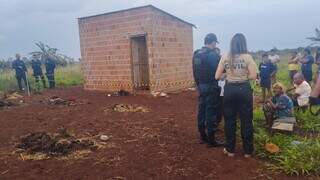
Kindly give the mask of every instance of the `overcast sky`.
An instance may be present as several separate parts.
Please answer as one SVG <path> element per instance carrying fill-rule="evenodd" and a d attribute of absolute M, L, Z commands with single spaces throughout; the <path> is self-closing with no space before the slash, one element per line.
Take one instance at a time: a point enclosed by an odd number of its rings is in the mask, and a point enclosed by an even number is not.
<path fill-rule="evenodd" d="M 0 0 L 0 57 L 6 58 L 12 56 L 17 52 L 27 55 L 27 53 L 36 50 L 35 42 L 42 41 L 50 46 L 58 48 L 61 52 L 76 58 L 80 58 L 79 38 L 78 31 L 77 18 L 80 17 L 151 4 L 198 26 L 194 31 L 194 45 L 196 49 L 202 46 L 203 38 L 207 32 L 212 32 L 216 33 L 219 39 L 221 48 L 224 53 L 228 50 L 229 42 L 233 34 L 237 32 L 241 32 L 245 34 L 247 38 L 250 50 L 268 50 L 274 47 L 281 48 L 293 48 L 301 46 L 306 46 L 310 44 L 306 37 L 313 36 L 315 27 L 320 27 L 320 0 L 174 0 L 159 0 L 155 1 L 147 0 Z"/>

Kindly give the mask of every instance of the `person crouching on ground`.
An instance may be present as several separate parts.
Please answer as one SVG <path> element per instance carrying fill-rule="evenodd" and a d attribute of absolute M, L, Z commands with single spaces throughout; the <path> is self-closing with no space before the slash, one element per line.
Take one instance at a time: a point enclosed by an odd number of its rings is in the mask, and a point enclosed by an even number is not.
<path fill-rule="evenodd" d="M 299 62 L 298 64 L 300 57 L 299 58 L 298 53 L 295 51 L 293 52 L 291 52 L 290 55 L 288 63 L 289 76 L 291 83 L 292 85 L 293 83 L 293 77 L 299 70 Z"/>
<path fill-rule="evenodd" d="M 289 89 L 288 92 L 295 90 L 293 95 L 292 96 L 294 106 L 302 107 L 306 109 L 308 107 L 309 103 L 309 99 L 311 92 L 311 87 L 307 81 L 305 81 L 303 74 L 299 73 L 296 73 L 294 76 L 294 88 Z"/>
<path fill-rule="evenodd" d="M 272 63 L 271 62 L 267 54 L 263 54 L 262 57 L 262 62 L 259 66 L 259 71 L 260 71 L 259 75 L 260 79 L 260 85 L 262 89 L 263 103 L 265 102 L 266 98 L 266 91 L 268 91 L 268 97 L 269 99 L 272 95 L 271 88 L 271 80 L 277 70 L 275 65 Z"/>
<path fill-rule="evenodd" d="M 223 72 L 226 71 L 226 84 L 224 88 L 224 113 L 225 127 L 226 147 L 223 152 L 230 157 L 234 156 L 236 141 L 236 125 L 238 114 L 241 122 L 241 133 L 245 157 L 248 158 L 252 155 L 254 150 L 253 139 L 253 92 L 249 80 L 256 80 L 257 76 L 257 66 L 252 57 L 248 52 L 245 35 L 238 33 L 232 38 L 230 52 L 228 55 L 223 56 L 219 64 L 215 77 L 217 80 L 221 79 Z"/>
<path fill-rule="evenodd" d="M 270 128 L 272 127 L 274 119 L 290 117 L 293 117 L 294 108 L 291 98 L 286 95 L 285 92 L 286 91 L 284 86 L 280 83 L 274 83 L 273 88 L 274 96 L 270 99 L 264 104 L 263 109 L 266 119 L 266 125 Z"/>
<path fill-rule="evenodd" d="M 224 143 L 216 140 L 215 134 L 217 130 L 217 117 L 220 105 L 218 100 L 220 91 L 218 84 L 218 82 L 214 77 L 217 67 L 219 63 L 219 56 L 215 50 L 217 42 L 217 38 L 215 34 L 211 33 L 206 36 L 204 41 L 205 45 L 202 49 L 195 51 L 193 58 L 193 71 L 194 77 L 197 87 L 199 94 L 198 119 L 198 128 L 200 135 L 200 144 L 207 143 L 209 147 L 214 147 L 223 146 Z"/>

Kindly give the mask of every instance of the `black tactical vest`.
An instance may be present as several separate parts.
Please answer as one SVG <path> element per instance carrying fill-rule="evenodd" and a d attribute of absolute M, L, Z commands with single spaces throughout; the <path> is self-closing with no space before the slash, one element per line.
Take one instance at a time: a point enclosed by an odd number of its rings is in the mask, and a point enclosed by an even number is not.
<path fill-rule="evenodd" d="M 215 53 L 214 51 L 209 49 L 210 48 L 202 48 L 202 49 L 195 51 L 193 58 L 193 71 L 195 80 L 197 84 L 201 83 L 206 84 L 218 84 L 216 80 L 215 81 L 215 76 L 216 68 L 218 67 L 213 67 L 211 62 L 209 61 L 219 61 L 218 56 L 215 57 L 218 57 L 214 59 L 210 59 L 209 56 L 211 53 Z"/>

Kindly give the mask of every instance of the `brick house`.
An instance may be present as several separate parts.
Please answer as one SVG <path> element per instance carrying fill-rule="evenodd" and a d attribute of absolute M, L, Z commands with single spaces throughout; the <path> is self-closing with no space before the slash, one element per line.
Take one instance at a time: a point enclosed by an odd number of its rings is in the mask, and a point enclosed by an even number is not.
<path fill-rule="evenodd" d="M 193 29 L 194 25 L 180 19 L 151 5 L 146 6 L 81 18 L 78 19 L 82 60 L 82 65 L 85 81 L 84 89 L 89 90 L 94 90 L 113 91 L 124 90 L 132 92 L 139 90 L 160 91 L 165 92 L 172 91 L 176 91 L 193 86 L 192 62 L 193 48 Z"/>

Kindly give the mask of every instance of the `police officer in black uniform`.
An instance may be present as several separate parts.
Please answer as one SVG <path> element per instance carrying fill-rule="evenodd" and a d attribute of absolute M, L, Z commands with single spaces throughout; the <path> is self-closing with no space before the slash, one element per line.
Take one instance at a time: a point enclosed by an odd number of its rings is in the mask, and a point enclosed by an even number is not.
<path fill-rule="evenodd" d="M 21 83 L 23 82 L 21 82 L 23 79 L 26 88 L 28 87 L 27 80 L 26 76 L 27 70 L 25 63 L 19 58 L 21 58 L 20 54 L 16 54 L 16 58 L 12 63 L 12 67 L 15 71 L 16 77 L 18 84 L 19 90 L 22 91 L 25 89 L 23 87 L 22 89 L 22 85 Z"/>
<path fill-rule="evenodd" d="M 217 130 L 218 122 L 217 124 L 218 119 L 217 119 L 220 103 L 219 104 L 220 89 L 218 85 L 218 81 L 215 79 L 215 75 L 219 62 L 220 58 L 216 51 L 216 44 L 218 43 L 216 35 L 212 33 L 207 34 L 204 41 L 205 45 L 202 49 L 195 51 L 193 58 L 193 72 L 195 81 L 198 89 L 199 95 L 198 120 L 198 128 L 200 135 L 200 144 L 208 143 L 208 147 L 216 147 L 223 146 L 225 143 L 216 140 L 215 133 Z"/>
<path fill-rule="evenodd" d="M 41 79 L 43 86 L 44 89 L 46 86 L 46 81 L 44 76 L 43 73 L 41 66 L 41 62 L 39 58 L 35 55 L 32 56 L 31 64 L 33 71 L 33 76 L 35 77 L 36 87 L 36 91 L 39 92 L 40 92 L 40 79 Z"/>
<path fill-rule="evenodd" d="M 56 65 L 55 61 L 51 56 L 47 54 L 45 58 L 45 65 L 46 71 L 46 75 L 48 79 L 49 84 L 49 88 L 54 88 L 55 86 L 55 76 L 54 76 Z"/>

